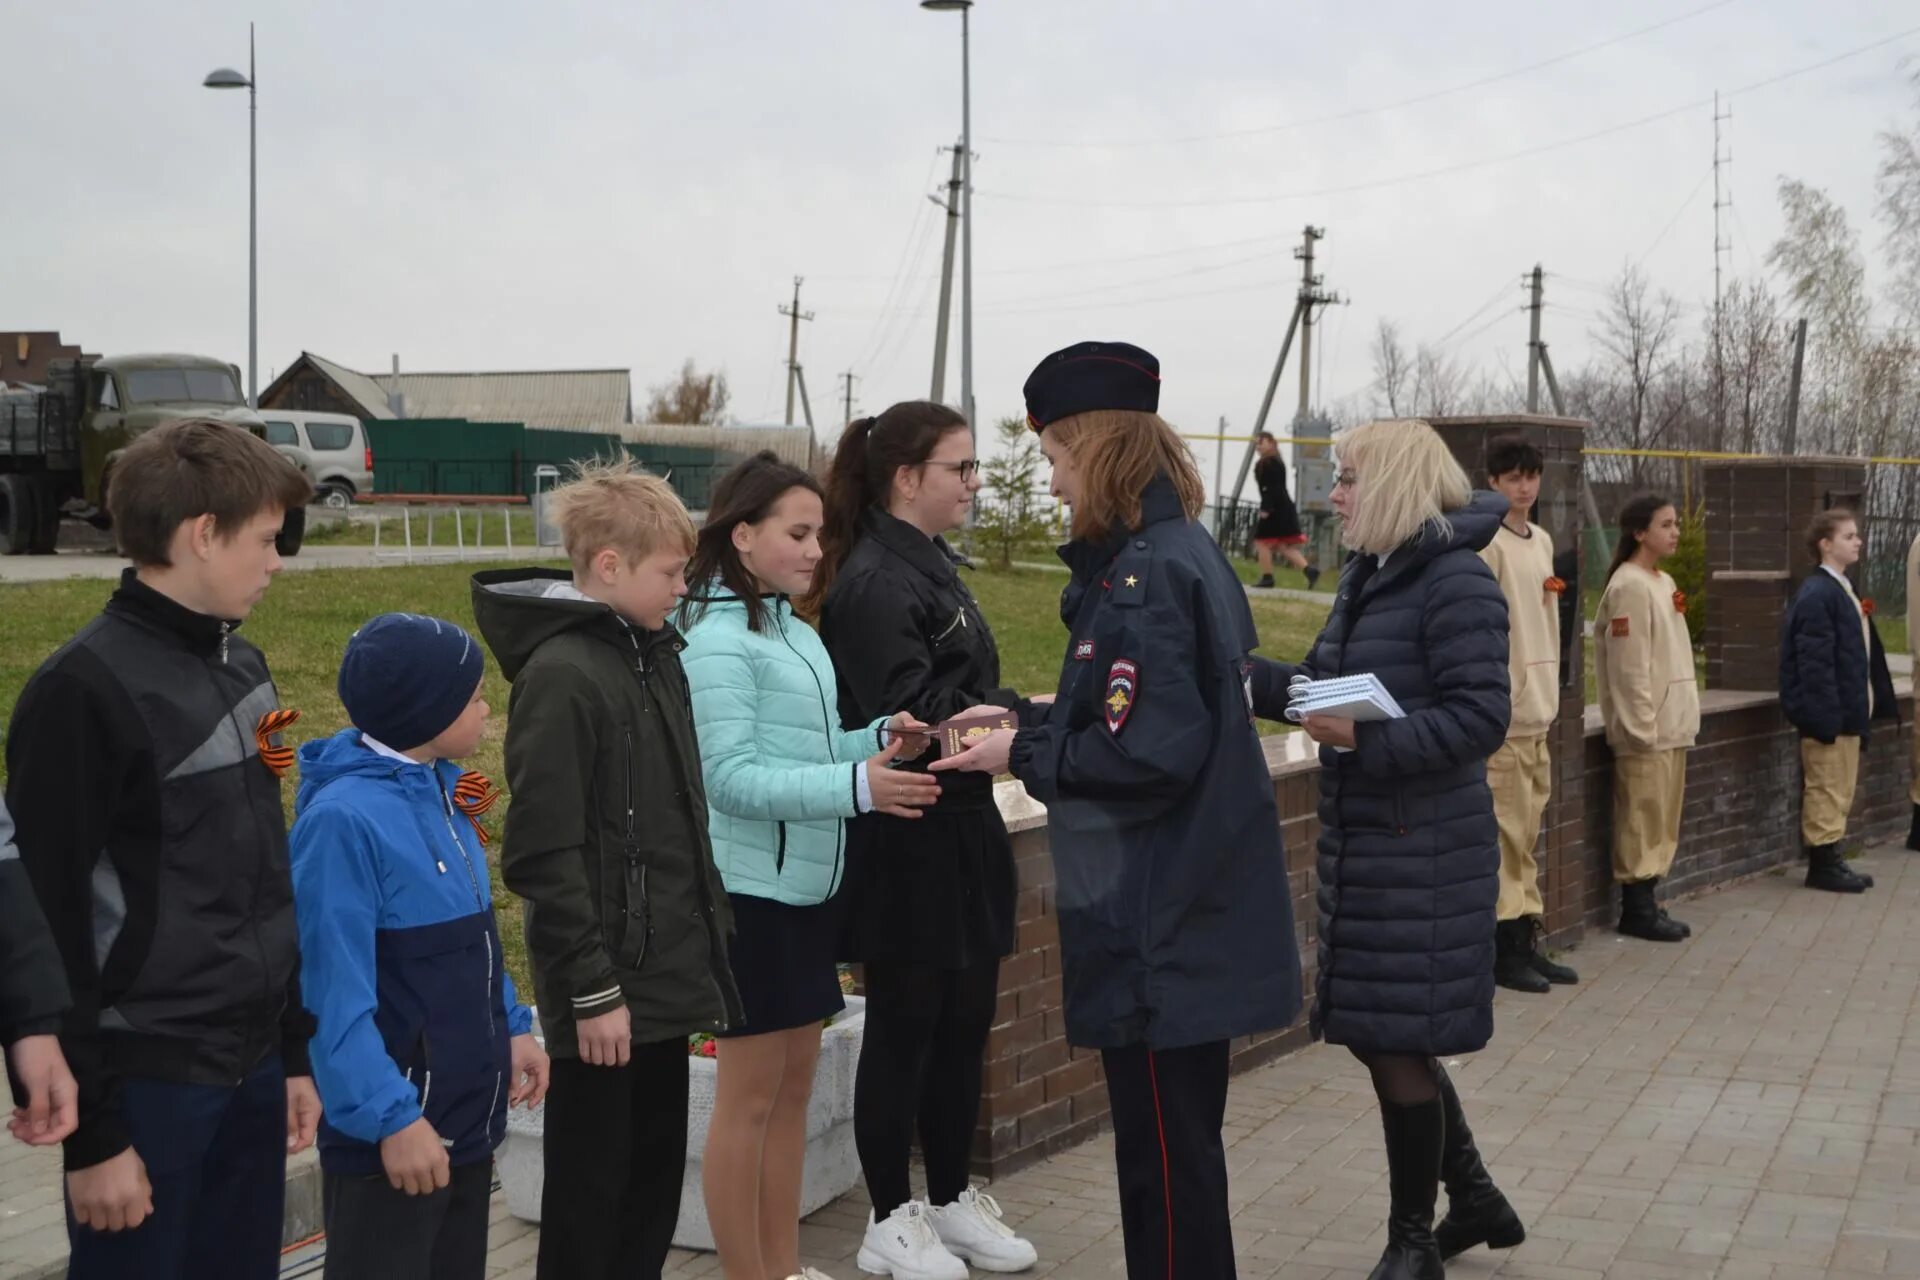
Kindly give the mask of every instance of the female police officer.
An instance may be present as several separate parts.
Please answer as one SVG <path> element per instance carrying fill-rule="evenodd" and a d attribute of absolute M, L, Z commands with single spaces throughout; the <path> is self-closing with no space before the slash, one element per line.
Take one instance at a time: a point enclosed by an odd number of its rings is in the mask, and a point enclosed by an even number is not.
<path fill-rule="evenodd" d="M 1242 586 L 1210 535 L 1194 521 L 1204 499 L 1199 475 L 1183 444 L 1158 414 L 1158 361 L 1134 345 L 1089 342 L 1054 353 L 1041 363 L 1024 386 L 1029 417 L 1052 467 L 1052 491 L 1073 509 L 1072 540 L 1060 553 L 1072 572 L 1060 609 L 1070 634 L 1055 702 L 1039 722 L 995 734 L 932 768 L 1011 772 L 1049 809 L 1069 1041 L 1102 1051 L 1113 1119 L 1129 1277 L 1219 1280 L 1235 1275 L 1221 1134 L 1231 1038 L 1290 1024 L 1300 1008 L 1300 975 L 1286 871 L 1270 777 L 1252 718 L 1247 679 L 1256 636 Z"/>

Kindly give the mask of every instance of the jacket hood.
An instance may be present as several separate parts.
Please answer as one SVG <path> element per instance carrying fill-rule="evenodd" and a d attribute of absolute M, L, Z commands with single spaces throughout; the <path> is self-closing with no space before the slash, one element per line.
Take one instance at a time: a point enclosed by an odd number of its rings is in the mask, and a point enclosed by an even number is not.
<path fill-rule="evenodd" d="M 361 731 L 350 726 L 329 737 L 305 742 L 298 751 L 300 779 L 295 808 L 296 817 L 307 810 L 329 786 L 345 778 L 360 778 L 379 783 L 397 785 L 402 766 L 398 762 L 375 753 L 363 744 Z M 440 760 L 434 767 L 445 787 L 450 788 L 458 782 L 460 770 L 450 762 Z"/>
<path fill-rule="evenodd" d="M 1492 542 L 1510 506 L 1508 499 L 1494 491 L 1475 490 L 1467 505 L 1445 513 L 1451 531 L 1444 538 L 1435 524 L 1430 523 L 1417 538 L 1394 553 L 1395 559 L 1404 554 L 1419 560 L 1430 560 L 1455 549 L 1466 549 L 1477 553 Z"/>
<path fill-rule="evenodd" d="M 545 594 L 556 584 L 571 586 L 573 575 L 563 570 L 523 568 L 479 572 L 472 577 L 472 605 L 478 630 L 509 681 L 514 680 L 538 647 L 555 636 L 574 629 L 601 629 L 609 641 L 625 642 L 625 633 L 637 635 L 644 649 L 664 640 L 679 639 L 672 625 L 649 633 L 624 621 L 608 606 L 597 601 Z"/>

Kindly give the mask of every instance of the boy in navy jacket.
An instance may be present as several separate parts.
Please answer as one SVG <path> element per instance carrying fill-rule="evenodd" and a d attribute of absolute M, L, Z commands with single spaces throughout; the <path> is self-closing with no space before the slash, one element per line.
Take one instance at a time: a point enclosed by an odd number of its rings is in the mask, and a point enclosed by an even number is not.
<path fill-rule="evenodd" d="M 292 855 L 306 1004 L 319 1020 L 310 1055 L 326 1113 L 320 1134 L 330 1274 L 366 1279 L 480 1280 L 485 1268 L 492 1151 L 503 1140 L 508 1106 L 541 1101 L 549 1067 L 502 961 L 479 817 L 493 801 L 490 783 L 452 762 L 476 750 L 489 712 L 481 693 L 483 650 L 467 632 L 447 621 L 407 614 L 386 614 L 368 623 L 349 641 L 339 677 L 339 695 L 355 727 L 303 746 Z"/>

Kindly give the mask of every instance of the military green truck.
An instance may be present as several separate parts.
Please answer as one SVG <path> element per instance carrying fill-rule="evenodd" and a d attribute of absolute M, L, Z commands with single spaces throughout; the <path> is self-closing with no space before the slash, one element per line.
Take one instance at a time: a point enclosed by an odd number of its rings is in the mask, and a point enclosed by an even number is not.
<path fill-rule="evenodd" d="M 166 354 L 56 360 L 50 363 L 46 388 L 0 390 L 0 554 L 53 554 L 63 518 L 80 518 L 103 530 L 111 526 L 104 495 L 114 465 L 132 438 L 164 422 L 191 417 L 226 422 L 265 438 L 265 423 L 244 401 L 238 367 L 208 357 Z M 288 512 L 280 541 L 281 555 L 297 555 L 305 534 L 305 510 Z M 279 452 L 312 480 L 312 464 L 301 449 L 279 446 Z"/>

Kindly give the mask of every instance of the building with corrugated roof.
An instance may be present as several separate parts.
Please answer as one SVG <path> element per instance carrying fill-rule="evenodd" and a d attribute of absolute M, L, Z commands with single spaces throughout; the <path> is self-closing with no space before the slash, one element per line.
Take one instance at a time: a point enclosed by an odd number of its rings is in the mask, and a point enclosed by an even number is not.
<path fill-rule="evenodd" d="M 345 413 L 365 419 L 454 419 L 524 423 L 528 428 L 615 432 L 633 423 L 630 370 L 614 369 L 452 373 L 409 372 L 368 375 L 309 352 L 304 352 L 260 394 L 260 408 Z"/>

